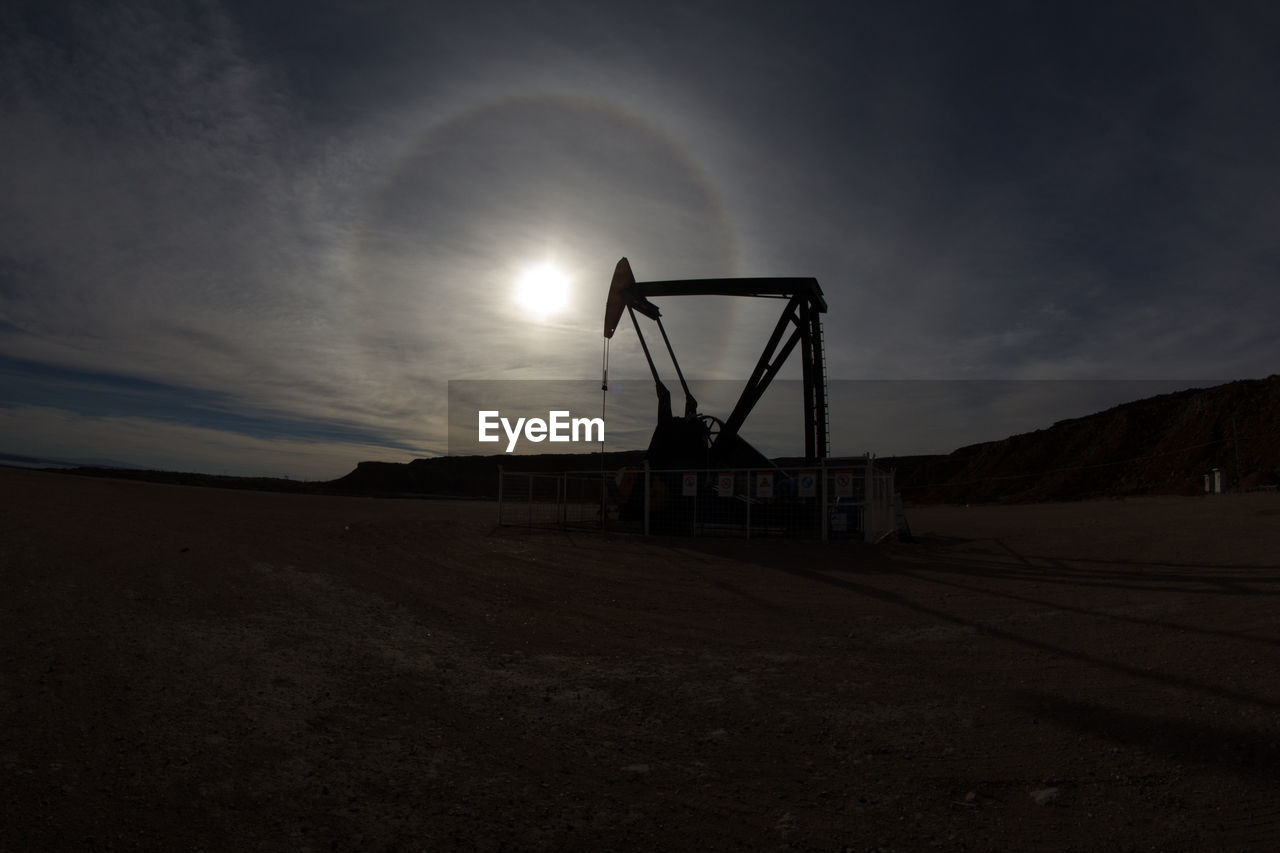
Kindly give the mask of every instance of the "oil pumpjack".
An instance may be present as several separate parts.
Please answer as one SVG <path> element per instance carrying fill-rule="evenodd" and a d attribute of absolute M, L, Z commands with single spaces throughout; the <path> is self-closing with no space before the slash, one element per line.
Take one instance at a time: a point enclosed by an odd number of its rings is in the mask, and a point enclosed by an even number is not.
<path fill-rule="evenodd" d="M 678 280 L 637 282 L 625 256 L 617 263 L 608 292 L 604 321 L 604 337 L 611 340 L 625 312 L 630 316 L 655 383 L 658 399 L 658 420 L 648 448 L 647 459 L 651 469 L 699 469 L 772 468 L 774 464 L 739 434 L 744 422 L 798 344 L 802 362 L 805 463 L 816 463 L 828 456 L 828 413 L 821 318 L 828 308 L 815 278 L 741 278 Z M 663 325 L 661 312 L 650 298 L 706 295 L 781 299 L 786 301 L 778 321 L 732 412 L 724 419 L 698 412 L 698 404 L 690 390 Z M 636 316 L 637 312 L 655 322 L 674 366 L 685 398 L 683 415 L 673 413 L 671 393 L 662 381 Z M 604 382 L 607 390 L 607 355 Z"/>

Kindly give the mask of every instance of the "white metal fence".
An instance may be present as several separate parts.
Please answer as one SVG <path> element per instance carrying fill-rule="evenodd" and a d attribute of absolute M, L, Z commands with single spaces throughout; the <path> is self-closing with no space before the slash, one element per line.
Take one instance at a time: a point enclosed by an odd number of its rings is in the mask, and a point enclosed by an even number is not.
<path fill-rule="evenodd" d="M 870 456 L 855 460 L 786 468 L 711 470 L 656 470 L 643 467 L 609 471 L 550 473 L 511 472 L 499 469 L 499 524 L 507 526 L 550 526 L 616 530 L 665 535 L 775 537 L 882 540 L 898 527 L 893 472 L 879 469 Z"/>

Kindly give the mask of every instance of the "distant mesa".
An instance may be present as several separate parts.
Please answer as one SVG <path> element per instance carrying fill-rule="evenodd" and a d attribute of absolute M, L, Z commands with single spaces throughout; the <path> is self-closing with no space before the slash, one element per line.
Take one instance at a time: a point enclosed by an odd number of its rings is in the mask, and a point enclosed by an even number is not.
<path fill-rule="evenodd" d="M 362 462 L 348 475 L 325 484 L 327 490 L 342 493 L 370 495 L 411 495 L 479 498 L 496 497 L 499 465 L 510 471 L 557 472 L 577 470 L 599 470 L 601 463 L 600 454 L 542 454 L 541 455 L 451 456 L 415 460 L 406 463 Z M 605 454 L 604 464 L 608 470 L 643 463 L 644 451 L 619 451 Z"/>

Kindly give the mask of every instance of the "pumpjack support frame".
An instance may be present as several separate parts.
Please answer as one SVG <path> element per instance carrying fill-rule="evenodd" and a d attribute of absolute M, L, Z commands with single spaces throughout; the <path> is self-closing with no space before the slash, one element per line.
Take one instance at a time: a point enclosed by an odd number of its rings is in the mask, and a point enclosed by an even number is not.
<path fill-rule="evenodd" d="M 603 337 L 612 338 L 624 311 L 630 316 L 652 374 L 659 398 L 659 424 L 654 443 L 665 425 L 683 420 L 689 423 L 701 417 L 661 321 L 661 311 L 649 298 L 714 295 L 786 299 L 785 307 L 731 414 L 722 422 L 709 447 L 709 461 L 713 466 L 732 461 L 734 449 L 750 448 L 737 433 L 797 345 L 800 349 L 803 383 L 803 406 L 806 462 L 816 462 L 826 457 L 829 452 L 825 369 L 820 315 L 828 308 L 816 278 L 740 278 L 676 280 L 637 282 L 625 257 L 616 266 L 607 298 Z M 674 365 L 686 398 L 684 419 L 673 417 L 669 391 L 662 382 L 636 317 L 637 312 L 656 322 Z"/>

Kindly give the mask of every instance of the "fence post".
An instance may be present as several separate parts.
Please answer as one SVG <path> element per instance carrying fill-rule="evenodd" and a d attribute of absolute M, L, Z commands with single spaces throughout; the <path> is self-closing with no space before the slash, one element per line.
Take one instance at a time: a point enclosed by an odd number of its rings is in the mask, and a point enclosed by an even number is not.
<path fill-rule="evenodd" d="M 644 488 L 643 499 L 644 511 L 643 518 L 644 534 L 646 537 L 650 535 L 650 501 L 651 497 L 650 486 L 650 466 L 647 458 L 644 463 Z"/>
<path fill-rule="evenodd" d="M 563 472 L 558 485 L 559 499 L 559 525 L 567 528 L 568 479 L 568 472 Z"/>
<path fill-rule="evenodd" d="M 693 518 L 692 535 L 696 537 L 698 534 L 698 512 L 701 499 L 702 485 L 700 481 L 695 489 L 694 499 Z M 704 474 L 698 478 L 705 483 L 706 478 Z"/>
<path fill-rule="evenodd" d="M 600 519 L 600 528 L 602 532 L 607 530 L 607 478 L 602 455 L 600 487 L 600 507 L 599 511 Z"/>
<path fill-rule="evenodd" d="M 821 468 L 820 472 L 821 482 L 821 541 L 828 541 L 829 535 L 828 531 L 829 517 L 829 509 L 827 479 L 826 458 L 821 459 Z"/>
<path fill-rule="evenodd" d="M 887 490 L 886 503 L 890 516 L 890 521 L 886 526 L 886 536 L 890 532 L 898 529 L 898 510 L 900 506 L 896 489 L 896 468 L 890 471 L 887 482 L 888 492 Z"/>
<path fill-rule="evenodd" d="M 503 491 L 504 469 L 501 463 L 498 467 L 499 477 L 497 498 L 498 508 L 498 525 L 502 526 Z"/>
<path fill-rule="evenodd" d="M 874 516 L 875 512 L 874 477 L 871 452 L 866 452 L 865 457 L 864 488 L 863 501 L 863 515 L 864 541 L 872 542 L 874 538 L 873 531 Z"/>
<path fill-rule="evenodd" d="M 751 539 L 751 519 L 752 493 L 753 473 L 749 468 L 746 473 L 746 484 L 745 488 L 746 508 L 746 538 Z"/>

